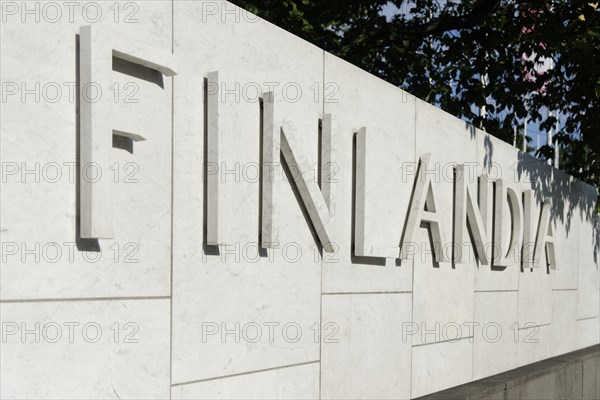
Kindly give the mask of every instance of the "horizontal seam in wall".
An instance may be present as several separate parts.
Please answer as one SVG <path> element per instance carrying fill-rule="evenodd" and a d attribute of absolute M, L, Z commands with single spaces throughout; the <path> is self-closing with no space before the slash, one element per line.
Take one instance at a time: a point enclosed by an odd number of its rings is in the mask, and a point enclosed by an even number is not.
<path fill-rule="evenodd" d="M 322 293 L 322 295 L 374 295 L 393 294 L 410 294 L 413 292 L 409 291 L 389 291 L 387 292 L 330 292 Z"/>
<path fill-rule="evenodd" d="M 502 293 L 506 292 L 511 293 L 518 293 L 518 289 L 507 289 L 505 290 L 476 290 L 473 292 L 478 293 Z"/>
<path fill-rule="evenodd" d="M 552 289 L 552 291 L 576 291 L 579 289 L 568 289 L 565 288 L 561 289 Z"/>
<path fill-rule="evenodd" d="M 312 361 L 301 363 L 287 365 L 258 370 L 251 371 L 227 375 L 216 377 L 197 380 L 179 383 L 172 384 L 172 387 L 174 387 L 193 384 L 223 379 L 253 374 L 283 369 L 302 366 L 318 363 L 320 362 L 320 360 Z"/>
<path fill-rule="evenodd" d="M 549 326 L 552 324 L 550 323 L 546 323 L 548 324 L 531 325 L 518 328 L 518 330 L 525 330 L 535 328 L 537 328 Z"/>
<path fill-rule="evenodd" d="M 147 300 L 166 300 L 170 299 L 170 296 L 147 296 L 145 297 L 111 297 L 89 298 L 69 298 L 47 299 L 26 299 L 4 300 L 0 300 L 0 304 L 7 304 L 30 303 L 53 302 L 71 302 L 104 301 L 124 301 Z"/>
<path fill-rule="evenodd" d="M 463 337 L 456 339 L 450 339 L 442 341 L 427 343 L 423 343 L 414 345 L 411 347 L 420 347 L 430 345 L 440 344 L 443 343 L 447 343 L 451 342 L 452 343 L 457 342 L 468 339 L 474 339 L 474 336 L 466 336 L 468 337 Z"/>
<path fill-rule="evenodd" d="M 597 316 L 591 316 L 593 317 L 589 317 L 578 319 L 576 320 L 578 321 L 582 321 L 587 320 L 596 319 L 599 317 Z"/>

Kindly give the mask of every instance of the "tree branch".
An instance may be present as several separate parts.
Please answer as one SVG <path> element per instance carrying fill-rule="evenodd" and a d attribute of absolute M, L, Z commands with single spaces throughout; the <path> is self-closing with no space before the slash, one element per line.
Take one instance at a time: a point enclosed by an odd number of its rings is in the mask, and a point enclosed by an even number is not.
<path fill-rule="evenodd" d="M 460 16 L 443 15 L 438 19 L 429 23 L 417 26 L 411 29 L 418 35 L 427 36 L 440 34 L 450 30 L 457 30 L 472 27 L 489 15 L 497 8 L 501 1 L 502 0 L 478 0 L 468 14 Z"/>

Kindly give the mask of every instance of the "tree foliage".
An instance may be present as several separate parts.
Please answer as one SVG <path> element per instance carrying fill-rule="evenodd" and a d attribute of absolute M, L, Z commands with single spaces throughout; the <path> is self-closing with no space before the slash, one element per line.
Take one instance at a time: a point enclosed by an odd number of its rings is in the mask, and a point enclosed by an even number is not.
<path fill-rule="evenodd" d="M 540 111 L 546 109 L 560 111 L 560 128 L 557 136 L 561 149 L 561 168 L 587 182 L 600 187 L 600 35 L 600 11 L 597 3 L 586 0 L 553 1 L 487 0 L 392 0 L 235 0 L 236 4 L 262 17 L 437 106 L 508 142 L 513 142 L 514 126 L 521 127 L 526 116 L 543 130 L 556 126 L 556 118 Z M 533 73 L 536 63 L 541 63 L 544 58 L 551 58 L 556 66 L 542 75 Z M 544 146 L 537 153 L 540 158 L 553 158 L 554 149 L 550 146 Z M 481 117 L 479 110 L 484 105 L 486 110 L 485 118 Z M 396 11 L 384 16 L 383 9 Z M 536 79 L 524 79 L 527 74 L 534 75 Z"/>

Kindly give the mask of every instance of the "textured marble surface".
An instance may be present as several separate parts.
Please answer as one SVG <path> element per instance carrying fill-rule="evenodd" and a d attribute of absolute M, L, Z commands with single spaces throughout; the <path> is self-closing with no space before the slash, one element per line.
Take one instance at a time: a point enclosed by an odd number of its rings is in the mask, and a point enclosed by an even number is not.
<path fill-rule="evenodd" d="M 517 342 L 515 338 L 515 331 L 517 320 L 517 292 L 479 292 L 475 294 L 474 322 L 478 324 L 474 329 L 473 360 L 473 379 L 479 379 L 516 368 L 517 364 Z"/>
<path fill-rule="evenodd" d="M 541 326 L 524 327 L 517 332 L 517 366 L 522 366 L 536 362 L 552 356 L 552 329 L 551 325 L 545 325 Z"/>
<path fill-rule="evenodd" d="M 600 263 L 600 246 L 598 217 L 593 217 L 590 213 L 583 210 L 579 210 L 579 216 L 581 223 L 580 237 L 584 240 L 579 240 L 579 244 L 578 295 L 578 307 L 577 318 L 580 319 L 598 317 L 600 304 L 600 293 L 597 289 Z M 592 190 L 589 186 L 578 183 L 580 196 L 584 198 L 591 196 Z M 591 246 L 592 251 L 588 250 Z"/>
<path fill-rule="evenodd" d="M 4 171 L 18 170 L 3 177 L 1 196 L 2 240 L 6 249 L 1 271 L 0 296 L 1 300 L 157 296 L 169 295 L 171 165 L 171 78 L 161 78 L 140 68 L 124 68 L 117 62 L 108 85 L 95 82 L 102 94 L 89 94 L 90 98 L 111 99 L 117 111 L 110 116 L 114 123 L 125 120 L 148 139 L 134 144 L 132 152 L 119 148 L 112 148 L 110 168 L 97 171 L 113 185 L 113 220 L 115 240 L 81 241 L 77 220 L 78 214 L 78 98 L 75 86 L 78 81 L 78 37 L 81 27 L 90 25 L 98 5 L 98 21 L 91 25 L 121 41 L 129 37 L 146 45 L 170 52 L 172 17 L 170 1 L 144 1 L 136 3 L 135 23 L 125 23 L 122 19 L 133 11 L 121 8 L 118 22 L 109 2 L 80 2 L 71 20 L 68 7 L 62 8 L 62 18 L 53 23 L 47 20 L 40 3 L 33 3 L 29 9 L 39 8 L 37 24 L 35 11 L 22 22 L 22 8 L 1 26 L 2 83 L 15 83 L 20 91 L 2 101 L 1 155 Z M 89 169 L 89 179 L 96 180 L 95 169 Z"/>
<path fill-rule="evenodd" d="M 186 61 L 175 81 L 174 172 L 173 335 L 173 384 L 319 360 L 319 343 L 314 340 L 310 327 L 320 321 L 321 260 L 315 240 L 294 192 L 292 175 L 286 176 L 281 164 L 274 167 L 275 216 L 273 221 L 279 237 L 279 247 L 259 255 L 259 182 L 255 178 L 261 152 L 261 114 L 259 98 L 272 84 L 275 97 L 275 121 L 299 146 L 293 150 L 301 153 L 313 167 L 318 155 L 318 124 L 323 115 L 322 99 L 316 102 L 310 87 L 323 80 L 323 51 L 263 21 L 249 22 L 235 14 L 227 15 L 225 24 L 220 15 L 208 17 L 204 2 L 176 1 L 174 12 L 178 27 L 175 31 L 175 52 Z M 203 131 L 203 106 L 202 83 L 206 74 L 218 70 L 220 80 L 219 127 L 220 146 L 227 150 L 219 167 L 222 189 L 231 191 L 231 205 L 219 210 L 231 226 L 231 235 L 220 248 L 220 255 L 207 253 L 202 232 L 203 206 L 202 177 Z M 212 322 L 225 329 L 251 329 L 253 323 L 260 325 L 262 334 L 257 342 L 228 336 L 215 335 L 202 340 L 202 335 Z M 283 337 L 286 324 L 300 327 L 302 333 L 297 341 Z M 272 342 L 268 335 L 270 323 L 277 324 Z M 284 48 L 295 48 L 294 52 L 272 52 Z M 233 52 L 237 61 L 231 62 Z"/>
<path fill-rule="evenodd" d="M 32 88 L 56 83 L 63 88 L 62 97 L 52 102 L 48 92 L 9 95 L 0 105 L 2 178 L 0 196 L 2 256 L 0 267 L 0 315 L 3 335 L 0 352 L 0 393 L 2 398 L 404 398 L 417 397 L 598 343 L 599 339 L 600 253 L 599 220 L 591 211 L 597 195 L 592 188 L 489 135 L 324 51 L 226 2 L 159 0 L 128 3 L 80 2 L 71 22 L 65 8 L 62 20 L 51 22 L 12 14 L 0 27 L 3 91 L 7 82 Z M 79 142 L 78 102 L 67 89 L 78 80 L 78 33 L 89 24 L 124 44 L 139 43 L 139 49 L 153 48 L 176 61 L 176 77 L 115 58 L 106 95 L 115 96 L 109 122 L 119 131 L 109 155 L 115 167 L 106 171 L 112 181 L 114 239 L 80 240 L 77 166 Z M 477 259 L 468 228 L 455 238 L 454 220 L 455 166 L 464 165 L 467 190 L 478 203 L 478 176 L 485 174 L 496 189 L 507 188 L 516 211 L 500 195 L 504 225 L 493 233 L 494 240 L 535 242 L 543 200 L 552 195 L 551 225 L 556 243 L 557 269 L 548 268 L 545 250 L 536 264 L 530 256 L 523 267 L 520 246 L 506 266 L 486 265 Z M 435 213 L 447 244 L 461 240 L 462 262 L 452 262 L 452 248 L 436 263 L 426 223 L 415 227 L 413 255 L 403 261 L 397 257 L 413 194 L 418 162 L 430 155 L 427 172 L 434 190 Z M 273 127 L 285 133 L 288 163 L 273 165 L 273 183 L 264 191 L 259 166 L 265 154 L 261 134 L 265 129 L 261 96 L 274 92 Z M 81 337 L 81 326 L 95 322 L 104 333 L 96 343 Z M 80 10 L 86 7 L 91 14 L 98 3 L 102 19 L 92 22 Z M 259 250 L 268 230 L 280 243 Z M 523 224 L 513 238 L 510 218 L 521 215 Z M 323 252 L 321 240 L 327 236 L 336 247 L 332 253 Z M 77 322 L 74 342 L 68 341 L 68 324 Z M 55 324 L 62 328 L 62 339 L 53 344 Z M 321 190 L 327 209 L 313 200 Z M 314 230 L 314 209 L 324 216 Z M 137 344 L 126 341 L 133 328 Z M 302 169 L 289 160 L 305 160 Z M 283 158 L 270 147 L 274 161 Z M 22 339 L 21 324 L 30 329 Z M 41 323 L 37 342 L 35 323 Z M 300 172 L 305 181 L 294 182 Z"/>
<path fill-rule="evenodd" d="M 333 295 L 323 296 L 323 324 L 330 324 L 327 335 L 323 337 L 321 356 L 322 363 L 321 396 L 325 399 L 356 398 L 383 399 L 410 397 L 411 336 L 404 334 L 406 325 L 411 323 L 411 294 L 354 294 L 352 295 Z"/>
<path fill-rule="evenodd" d="M 0 312 L 3 334 L 0 355 L 0 396 L 4 399 L 43 399 L 56 398 L 67 399 L 114 398 L 163 399 L 168 397 L 170 389 L 169 368 L 170 357 L 169 300 L 93 301 L 12 303 L 0 305 Z"/>
<path fill-rule="evenodd" d="M 333 136 L 334 160 L 337 170 L 333 176 L 335 192 L 335 212 L 332 218 L 332 230 L 339 247 L 334 259 L 323 260 L 323 293 L 375 292 L 403 292 L 412 290 L 412 261 L 403 261 L 399 266 L 397 260 L 402 231 L 414 179 L 415 106 L 416 98 L 373 76 L 365 76 L 361 70 L 347 62 L 325 53 L 325 72 L 324 85 L 327 89 L 327 97 L 324 101 L 324 112 L 332 114 L 336 130 Z M 352 166 L 355 151 L 363 150 L 366 155 L 364 204 L 368 211 L 364 216 L 366 255 L 360 256 L 352 249 L 353 235 L 357 216 L 352 217 L 356 201 L 353 197 L 354 173 Z M 362 127 L 366 128 L 366 145 L 364 149 L 353 149 L 353 138 Z M 381 186 L 388 188 L 384 196 L 377 190 Z"/>
<path fill-rule="evenodd" d="M 473 343 L 468 339 L 462 339 L 455 342 L 444 342 L 414 347 L 412 351 L 412 398 L 417 397 L 472 381 L 473 371 Z"/>
<path fill-rule="evenodd" d="M 529 263 L 533 261 L 533 246 L 535 242 L 535 234 L 542 205 L 542 199 L 551 194 L 552 170 L 541 161 L 529 156 L 523 156 L 517 167 L 521 174 L 521 189 L 525 191 L 530 190 L 530 206 L 527 205 L 527 193 L 524 192 L 523 201 L 525 211 L 529 206 L 531 211 L 529 216 L 525 215 L 525 229 L 523 243 L 522 263 L 519 278 L 519 323 L 521 328 L 528 323 L 534 325 L 541 326 L 550 324 L 552 317 L 552 270 L 544 267 L 531 267 Z M 531 237 L 527 235 L 527 223 L 531 224 Z M 542 264 L 544 264 L 546 259 L 545 252 L 540 255 Z"/>
<path fill-rule="evenodd" d="M 559 196 L 553 205 L 553 222 L 557 242 L 560 243 L 559 251 L 556 252 L 558 268 L 552 271 L 552 289 L 568 290 L 577 289 L 579 283 L 578 279 L 580 260 L 580 241 L 585 240 L 586 236 L 581 236 L 582 227 L 581 210 L 589 207 L 584 203 L 589 201 L 589 194 L 581 193 L 582 189 L 575 179 L 561 171 L 553 170 L 553 181 L 564 191 L 568 191 L 568 196 L 563 195 Z M 595 241 L 593 233 L 587 238 Z"/>
<path fill-rule="evenodd" d="M 555 290 L 552 292 L 553 300 L 553 310 L 551 327 L 552 333 L 551 342 L 552 340 L 552 355 L 560 355 L 577 349 L 577 338 L 578 334 L 577 319 L 577 292 L 573 290 Z"/>
<path fill-rule="evenodd" d="M 594 318 L 583 319 L 577 321 L 577 348 L 583 348 L 597 344 L 600 342 L 600 321 L 598 317 L 592 317 Z"/>
<path fill-rule="evenodd" d="M 343 292 L 411 291 L 412 260 L 397 264 L 402 229 L 414 179 L 414 142 L 415 98 L 388 83 L 374 77 L 364 77 L 361 70 L 334 56 L 325 54 L 325 86 L 332 95 L 325 98 L 325 113 L 331 113 L 336 123 L 336 134 L 332 137 L 335 153 L 334 161 L 338 170 L 335 175 L 336 207 L 332 225 L 339 244 L 337 263 L 323 263 L 323 292 Z M 364 189 L 360 182 L 356 182 L 356 172 L 351 168 L 357 152 L 364 152 L 366 158 L 364 168 Z M 362 253 L 352 249 L 353 235 L 357 225 L 363 225 L 364 242 L 353 244 L 364 248 Z M 361 128 L 366 128 L 366 142 L 362 149 L 355 144 L 353 138 Z M 349 218 L 357 202 L 363 202 L 366 213 Z M 353 186 L 360 187 L 360 193 L 353 197 Z M 387 188 L 385 196 L 378 190 L 382 185 Z"/>
<path fill-rule="evenodd" d="M 515 168 L 519 162 L 520 153 L 516 152 L 514 148 L 508 144 L 498 140 L 478 129 L 476 134 L 477 146 L 477 175 L 486 175 L 494 182 L 501 180 L 504 187 L 516 190 L 520 196 L 521 182 L 522 178 Z M 500 267 L 479 265 L 475 271 L 475 281 L 474 286 L 476 291 L 511 290 L 518 290 L 518 284 L 520 268 L 520 251 L 519 254 L 511 254 L 508 258 L 510 262 L 505 266 Z M 520 242 L 521 238 L 513 238 L 511 234 L 511 224 L 513 216 L 508 201 L 504 199 L 502 215 L 508 223 L 503 224 L 503 251 L 506 255 L 509 251 L 507 246 L 516 241 Z"/>
<path fill-rule="evenodd" d="M 451 323 L 459 325 L 464 328 L 463 324 L 473 321 L 474 275 L 476 267 L 472 254 L 473 250 L 470 245 L 461 245 L 466 259 L 460 264 L 446 262 L 436 263 L 431 255 L 432 247 L 427 229 L 418 229 L 414 242 L 419 250 L 414 259 L 413 300 L 413 321 L 424 330 L 436 331 L 436 325 L 442 327 Z M 454 168 L 457 163 L 476 163 L 476 140 L 475 131 L 462 122 L 426 103 L 418 100 L 416 129 L 418 133 L 416 143 L 417 154 L 432 153 L 428 171 L 437 190 L 438 211 L 442 216 L 442 232 L 448 243 L 454 239 L 452 226 L 453 218 L 452 210 L 454 186 Z M 445 340 L 438 333 L 429 335 L 415 335 L 413 344 L 439 342 Z M 469 337 L 468 329 L 462 329 L 459 337 Z M 451 252 L 453 248 L 445 245 L 443 251 Z M 418 289 L 428 287 L 426 291 Z"/>

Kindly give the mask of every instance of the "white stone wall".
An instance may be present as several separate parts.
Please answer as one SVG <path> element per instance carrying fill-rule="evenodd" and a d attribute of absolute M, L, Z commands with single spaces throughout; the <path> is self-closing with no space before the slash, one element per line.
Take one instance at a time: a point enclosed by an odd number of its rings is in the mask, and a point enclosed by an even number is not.
<path fill-rule="evenodd" d="M 600 238 L 598 217 L 593 214 L 597 191 L 403 91 L 224 1 L 155 0 L 130 2 L 3 2 L 0 31 L 1 129 L 1 228 L 2 256 L 0 274 L 0 398 L 174 398 L 413 398 L 599 343 Z M 533 189 L 535 228 L 544 198 L 551 198 L 558 268 L 522 268 L 519 262 L 502 269 L 480 264 L 469 244 L 463 263 L 433 261 L 428 230 L 419 228 L 414 241 L 419 251 L 410 261 L 396 258 L 411 200 L 418 161 L 428 152 L 444 237 L 453 240 L 454 165 L 467 163 L 475 172 L 468 186 L 477 193 L 476 176 L 502 178 L 520 191 Z M 78 36 L 85 25 L 105 34 L 114 45 L 173 54 L 175 78 L 129 63 L 113 65 L 112 81 L 100 88 L 113 101 L 112 115 L 103 122 L 112 129 L 127 125 L 146 139 L 109 149 L 110 165 L 100 171 L 111 182 L 113 239 L 80 239 L 79 153 L 81 135 L 78 92 L 80 58 Z M 293 183 L 294 168 L 275 167 L 273 227 L 279 232 L 279 248 L 258 250 L 261 215 L 261 185 L 257 174 L 261 160 L 261 110 L 258 96 L 274 90 L 275 122 L 316 174 L 319 158 L 319 120 L 330 114 L 333 120 L 330 219 L 326 228 L 337 251 L 324 253 Z M 219 238 L 223 246 L 205 245 L 205 114 L 204 81 L 210 72 L 218 72 Z M 376 258 L 354 255 L 355 201 L 364 201 L 364 242 Z M 354 199 L 356 152 L 364 151 L 364 198 Z M 353 148 L 354 137 L 365 127 L 366 147 Z"/>

